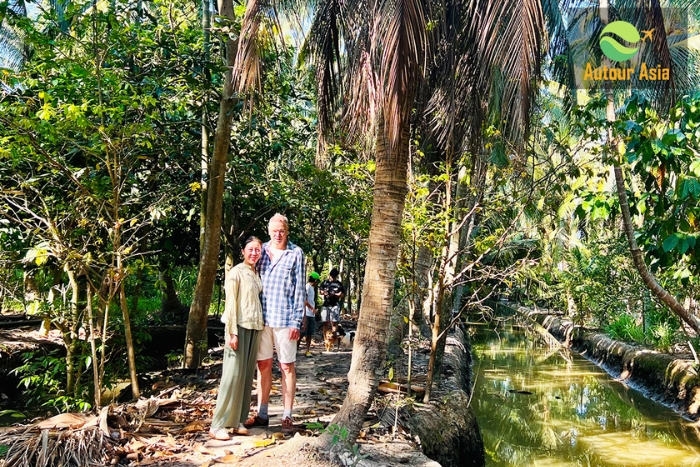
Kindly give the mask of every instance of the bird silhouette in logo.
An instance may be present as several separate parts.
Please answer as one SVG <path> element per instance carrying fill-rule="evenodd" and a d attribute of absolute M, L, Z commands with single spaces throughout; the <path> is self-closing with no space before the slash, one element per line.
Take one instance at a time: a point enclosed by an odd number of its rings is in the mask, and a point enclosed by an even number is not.
<path fill-rule="evenodd" d="M 652 33 L 654 32 L 655 28 L 653 28 L 649 30 L 642 30 L 641 32 L 644 34 L 642 38 L 641 37 L 641 42 L 644 43 L 647 38 L 652 42 Z"/>

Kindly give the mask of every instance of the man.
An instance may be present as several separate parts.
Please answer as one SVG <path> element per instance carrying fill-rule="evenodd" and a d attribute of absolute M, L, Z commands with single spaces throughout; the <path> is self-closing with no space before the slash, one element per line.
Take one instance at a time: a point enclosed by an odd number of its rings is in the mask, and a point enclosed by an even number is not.
<path fill-rule="evenodd" d="M 305 357 L 311 357 L 310 347 L 313 335 L 315 331 L 315 315 L 316 311 L 315 292 L 315 288 L 320 278 L 319 274 L 313 271 L 309 276 L 306 288 L 306 311 L 301 330 L 301 337 L 306 337 L 306 348 Z"/>
<path fill-rule="evenodd" d="M 338 279 L 339 271 L 334 267 L 329 274 L 330 278 L 323 281 L 319 289 L 319 293 L 324 297 L 323 305 L 321 315 L 321 322 L 323 322 L 323 329 L 324 335 L 330 329 L 336 337 L 337 325 L 340 320 L 340 301 L 345 293 L 344 287 Z"/>
<path fill-rule="evenodd" d="M 259 262 L 259 270 L 263 285 L 262 304 L 264 325 L 257 357 L 258 377 L 258 412 L 244 423 L 245 428 L 269 425 L 268 405 L 272 382 L 272 369 L 273 349 L 276 350 L 282 377 L 282 398 L 284 410 L 282 418 L 282 432 L 291 432 L 295 430 L 292 417 L 292 411 L 296 387 L 295 361 L 297 348 L 306 300 L 305 275 L 305 260 L 303 251 L 287 239 L 289 231 L 287 217 L 276 213 L 269 221 L 268 230 L 271 240 L 264 244 Z"/>

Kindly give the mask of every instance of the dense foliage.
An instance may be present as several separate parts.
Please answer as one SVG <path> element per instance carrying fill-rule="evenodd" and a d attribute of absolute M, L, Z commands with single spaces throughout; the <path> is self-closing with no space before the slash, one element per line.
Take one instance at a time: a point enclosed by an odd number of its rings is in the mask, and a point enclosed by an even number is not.
<path fill-rule="evenodd" d="M 220 58 L 225 38 L 239 38 L 246 5 L 236 5 L 234 22 L 216 17 L 205 41 L 201 12 L 192 2 L 156 0 L 147 4 L 117 0 L 109 2 L 71 2 L 63 9 L 38 6 L 38 17 L 28 18 L 25 10 L 3 10 L 3 22 L 23 41 L 24 58 L 16 69 L 3 69 L 0 110 L 0 311 L 25 312 L 45 319 L 62 332 L 68 357 L 29 355 L 17 372 L 31 402 L 84 409 L 93 403 L 96 391 L 127 374 L 125 331 L 133 326 L 137 350 L 149 339 L 145 325 L 182 320 L 193 297 L 200 254 L 200 226 L 211 141 L 202 149 L 203 135 L 214 133 L 224 69 Z M 697 307 L 700 204 L 700 96 L 689 96 L 665 113 L 656 110 L 639 94 L 618 102 L 618 121 L 612 126 L 604 116 L 605 97 L 594 95 L 572 111 L 555 85 L 540 86 L 532 116 L 533 126 L 515 143 L 503 134 L 501 113 L 481 117 L 473 140 L 445 142 L 468 126 L 464 121 L 444 117 L 441 104 L 452 78 L 431 76 L 426 84 L 431 106 L 411 105 L 402 110 L 410 122 L 409 167 L 394 297 L 394 328 L 400 336 L 406 328 L 437 341 L 466 312 L 485 311 L 488 301 L 503 297 L 567 311 L 577 322 L 607 329 L 613 336 L 668 347 L 683 337 L 679 321 L 647 292 L 633 265 L 620 227 L 619 207 L 610 166 L 618 163 L 626 172 L 636 231 L 648 263 L 663 285 L 695 312 Z M 366 266 L 378 147 L 368 135 L 352 135 L 363 145 L 350 144 L 339 127 L 318 145 L 317 65 L 304 62 L 304 52 L 281 43 L 260 43 L 265 78 L 255 94 L 235 95 L 225 180 L 221 255 L 211 314 L 222 308 L 221 280 L 226 259 L 239 261 L 239 242 L 251 233 L 266 240 L 267 219 L 277 211 L 291 219 L 291 240 L 304 248 L 311 268 L 325 276 L 331 267 L 340 267 L 348 292 L 344 308 L 355 315 L 359 312 Z M 620 142 L 614 155 L 606 151 L 608 127 Z M 145 371 L 151 361 L 137 351 L 137 369 Z M 465 113 L 484 104 L 476 99 L 458 110 Z M 447 53 L 435 60 L 445 67 Z"/>

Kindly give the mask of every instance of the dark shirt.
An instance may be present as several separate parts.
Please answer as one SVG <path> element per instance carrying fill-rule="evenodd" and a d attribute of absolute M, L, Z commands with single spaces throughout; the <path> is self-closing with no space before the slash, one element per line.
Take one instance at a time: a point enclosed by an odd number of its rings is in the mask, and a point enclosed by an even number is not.
<path fill-rule="evenodd" d="M 319 288 L 319 290 L 324 298 L 323 306 L 334 306 L 338 304 L 341 298 L 340 296 L 336 296 L 333 294 L 340 293 L 344 293 L 345 291 L 343 286 L 341 282 L 336 280 L 329 280 L 327 279 L 322 282 Z"/>

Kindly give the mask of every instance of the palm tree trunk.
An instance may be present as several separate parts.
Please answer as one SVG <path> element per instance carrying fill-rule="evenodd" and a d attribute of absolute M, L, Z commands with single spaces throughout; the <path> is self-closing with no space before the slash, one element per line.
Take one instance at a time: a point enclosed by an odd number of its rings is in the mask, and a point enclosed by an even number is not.
<path fill-rule="evenodd" d="M 207 320 L 218 263 L 222 217 L 223 193 L 227 158 L 230 145 L 230 138 L 232 111 L 234 106 L 233 93 L 232 70 L 236 56 L 236 42 L 231 39 L 226 40 L 227 67 L 214 141 L 214 149 L 209 170 L 205 231 L 202 251 L 200 255 L 199 271 L 188 320 L 183 367 L 191 369 L 197 368 L 206 354 L 207 346 Z M 232 21 L 235 19 L 232 0 L 221 0 L 218 13 Z"/>
<path fill-rule="evenodd" d="M 374 397 L 381 377 L 386 355 L 389 323 L 392 311 L 394 284 L 405 198 L 407 193 L 406 178 L 408 166 L 409 130 L 407 122 L 401 132 L 401 140 L 391 159 L 387 157 L 387 142 L 384 136 L 383 121 L 380 120 L 377 131 L 377 162 L 375 176 L 374 201 L 369 240 L 369 250 L 364 281 L 362 302 L 350 370 L 348 374 L 349 385 L 345 401 L 332 422 L 348 429 L 348 440 L 355 440 Z M 329 445 L 331 436 L 324 436 L 320 443 Z"/>

